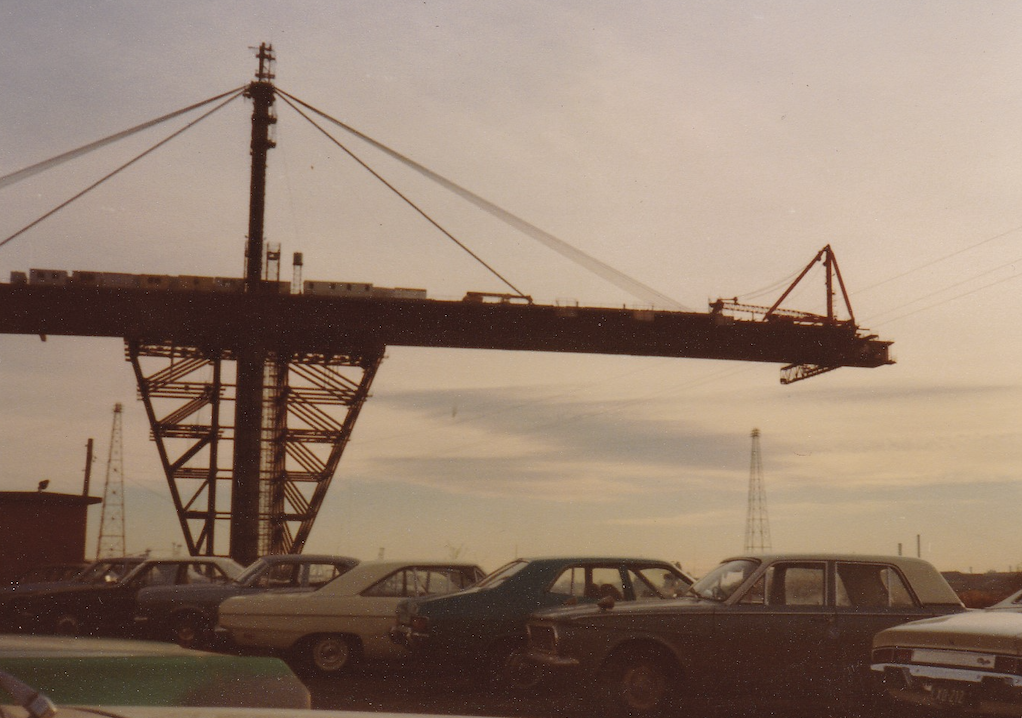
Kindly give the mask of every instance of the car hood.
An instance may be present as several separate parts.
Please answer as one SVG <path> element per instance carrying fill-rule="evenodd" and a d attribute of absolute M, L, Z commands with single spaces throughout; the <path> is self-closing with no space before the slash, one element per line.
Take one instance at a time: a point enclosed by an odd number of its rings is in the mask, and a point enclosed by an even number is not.
<path fill-rule="evenodd" d="M 0 670 L 15 676 L 56 703 L 86 705 L 211 706 L 255 707 L 260 706 L 295 709 L 306 708 L 311 704 L 309 691 L 283 661 L 277 658 L 239 656 L 190 650 L 166 643 L 91 638 L 0 635 Z M 66 716 L 63 706 L 57 715 Z M 211 710 L 207 715 L 220 715 Z"/>
<path fill-rule="evenodd" d="M 967 611 L 954 614 L 916 621 L 889 628 L 879 633 L 874 640 L 874 647 L 887 647 L 891 646 L 937 648 L 957 650 L 978 650 L 1017 654 L 1022 652 L 1022 613 L 1005 611 Z"/>

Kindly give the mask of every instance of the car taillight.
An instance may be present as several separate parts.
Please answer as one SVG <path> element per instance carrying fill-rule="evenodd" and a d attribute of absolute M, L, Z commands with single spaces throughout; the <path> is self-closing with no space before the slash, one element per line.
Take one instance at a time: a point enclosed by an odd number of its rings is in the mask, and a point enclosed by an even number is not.
<path fill-rule="evenodd" d="M 1001 673 L 1005 673 L 1018 675 L 1022 675 L 1022 662 L 1018 657 L 1002 656 L 995 656 L 995 671 Z"/>
<path fill-rule="evenodd" d="M 905 648 L 898 648 L 887 647 L 883 648 L 874 649 L 872 653 L 872 663 L 910 663 L 912 659 L 912 650 Z"/>
<path fill-rule="evenodd" d="M 429 620 L 426 616 L 412 616 L 410 624 L 412 629 L 417 632 L 423 633 L 427 631 L 429 626 Z"/>
<path fill-rule="evenodd" d="M 881 648 L 872 650 L 872 663 L 888 663 L 892 662 L 894 651 L 892 648 Z"/>

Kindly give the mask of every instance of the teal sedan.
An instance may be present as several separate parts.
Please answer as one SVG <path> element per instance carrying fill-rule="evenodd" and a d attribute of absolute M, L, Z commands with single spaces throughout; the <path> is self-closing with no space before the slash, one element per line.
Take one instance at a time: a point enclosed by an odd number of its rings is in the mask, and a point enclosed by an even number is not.
<path fill-rule="evenodd" d="M 413 653 L 428 660 L 457 661 L 483 668 L 486 677 L 498 685 L 527 686 L 539 680 L 540 674 L 522 660 L 527 641 L 526 620 L 533 611 L 543 608 L 594 603 L 607 596 L 617 601 L 643 603 L 676 597 L 685 592 L 694 581 L 675 564 L 661 560 L 614 557 L 555 557 L 516 559 L 497 570 L 469 589 L 445 596 L 412 599 L 398 605 L 397 624 L 391 633 L 392 640 L 411 649 Z"/>

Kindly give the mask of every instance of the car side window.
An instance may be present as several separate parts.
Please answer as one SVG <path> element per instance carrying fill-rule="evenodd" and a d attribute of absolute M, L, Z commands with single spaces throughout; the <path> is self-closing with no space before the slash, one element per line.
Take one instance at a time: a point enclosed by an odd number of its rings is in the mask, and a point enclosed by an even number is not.
<path fill-rule="evenodd" d="M 187 570 L 188 577 L 185 582 L 214 583 L 225 583 L 230 580 L 229 576 L 223 572 L 222 568 L 210 563 L 196 563 L 188 565 Z"/>
<path fill-rule="evenodd" d="M 311 587 L 319 587 L 330 581 L 341 573 L 335 565 L 331 564 L 310 564 L 308 567 L 307 584 Z"/>
<path fill-rule="evenodd" d="M 597 600 L 606 596 L 610 596 L 617 600 L 624 600 L 624 588 L 619 568 L 615 566 L 598 566 L 594 567 L 574 566 L 564 569 L 548 590 L 552 593 Z"/>
<path fill-rule="evenodd" d="M 280 563 L 273 565 L 260 582 L 261 585 L 267 588 L 285 588 L 293 586 L 297 583 L 295 578 L 300 568 L 297 564 Z"/>
<path fill-rule="evenodd" d="M 682 595 L 690 585 L 675 574 L 658 567 L 649 567 L 640 569 L 629 569 L 628 575 L 634 591 L 636 600 L 641 601 L 676 597 Z"/>
<path fill-rule="evenodd" d="M 432 568 L 408 568 L 393 573 L 362 592 L 363 596 L 386 597 L 410 597 L 448 593 L 462 589 L 464 582 L 464 575 L 458 569 Z"/>
<path fill-rule="evenodd" d="M 616 567 L 596 567 L 592 569 L 590 581 L 586 588 L 587 597 L 599 599 L 609 596 L 618 601 L 624 600 L 624 590 L 620 570 Z"/>
<path fill-rule="evenodd" d="M 825 606 L 826 594 L 825 590 L 826 564 L 800 563 L 797 564 L 776 564 L 769 567 L 766 576 L 766 601 L 768 605 L 779 606 Z"/>
<path fill-rule="evenodd" d="M 143 586 L 154 586 L 175 585 L 177 578 L 178 564 L 158 564 L 150 567 L 141 578 L 140 584 Z"/>
<path fill-rule="evenodd" d="M 406 570 L 402 570 L 391 574 L 364 591 L 363 595 L 367 596 L 382 597 L 402 597 L 410 595 L 415 595 L 414 592 L 410 594 L 406 593 Z"/>
<path fill-rule="evenodd" d="M 417 595 L 426 595 L 445 594 L 460 590 L 465 587 L 464 576 L 458 569 L 417 569 L 415 573 Z"/>
<path fill-rule="evenodd" d="M 836 602 L 839 607 L 865 607 L 878 608 L 915 606 L 915 602 L 901 577 L 892 566 L 876 564 L 846 563 L 838 563 L 836 570 Z"/>
<path fill-rule="evenodd" d="M 204 584 L 211 583 L 211 579 L 207 572 L 202 570 L 204 567 L 200 564 L 192 564 L 187 566 L 186 572 L 182 582 L 188 584 Z"/>
<path fill-rule="evenodd" d="M 577 597 L 579 598 L 586 595 L 586 579 L 584 567 L 574 566 L 564 569 L 561 573 L 549 588 L 547 592 Z"/>

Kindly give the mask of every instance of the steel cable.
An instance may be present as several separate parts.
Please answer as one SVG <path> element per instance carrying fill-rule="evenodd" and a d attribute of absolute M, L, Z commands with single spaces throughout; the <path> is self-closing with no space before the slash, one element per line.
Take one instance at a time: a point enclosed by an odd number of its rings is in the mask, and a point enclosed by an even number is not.
<path fill-rule="evenodd" d="M 174 118 L 192 111 L 210 103 L 243 90 L 245 88 L 236 88 L 229 91 L 147 122 L 48 159 L 0 177 L 0 189 L 25 179 L 46 170 L 76 158 Z"/>
<path fill-rule="evenodd" d="M 234 95 L 176 131 L 130 160 L 109 173 L 13 234 L 0 241 L 1 248 L 30 229 L 69 205 L 119 173 L 128 167 L 178 136 L 224 107 L 243 94 L 239 89 Z"/>
<path fill-rule="evenodd" d="M 557 252 L 633 295 L 653 304 L 684 311 L 693 311 L 669 297 L 576 248 L 564 241 L 416 162 L 410 158 L 382 144 L 354 128 L 276 87 L 277 94 L 300 105 L 333 123 L 425 177 L 463 198 L 484 211 Z"/>

